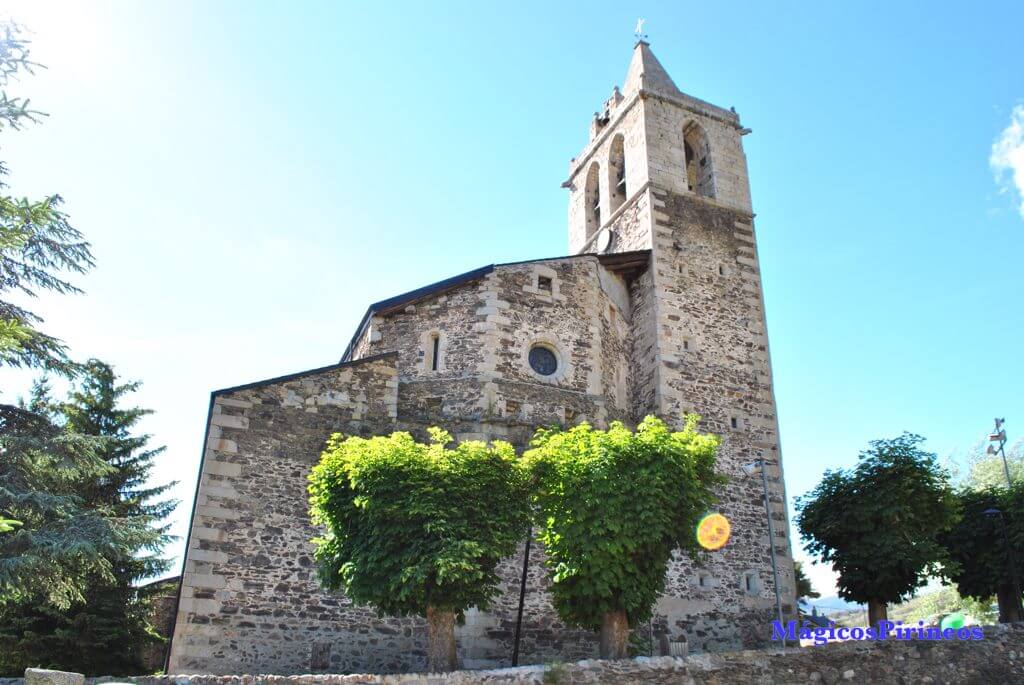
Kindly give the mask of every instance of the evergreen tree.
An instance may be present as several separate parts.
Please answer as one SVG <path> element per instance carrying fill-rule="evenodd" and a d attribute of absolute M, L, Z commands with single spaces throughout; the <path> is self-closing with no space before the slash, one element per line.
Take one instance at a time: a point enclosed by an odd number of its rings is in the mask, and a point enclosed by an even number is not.
<path fill-rule="evenodd" d="M 115 522 L 116 544 L 104 553 L 111 572 L 90 575 L 82 602 L 62 610 L 28 595 L 0 606 L 0 641 L 8 655 L 0 657 L 0 671 L 14 673 L 34 664 L 98 675 L 123 675 L 140 673 L 142 649 L 160 639 L 149 625 L 149 598 L 135 586 L 138 581 L 165 572 L 170 562 L 160 555 L 168 540 L 166 525 L 159 523 L 172 512 L 175 502 L 161 498 L 172 485 L 147 486 L 154 460 L 164 448 L 149 449 L 149 435 L 134 435 L 132 431 L 149 410 L 121 407 L 122 399 L 140 386 L 138 382 L 120 383 L 111 366 L 94 359 L 83 365 L 84 373 L 67 402 L 54 407 L 67 434 L 99 437 L 98 455 L 110 468 L 77 480 L 75 486 L 86 510 L 100 512 Z"/>
<path fill-rule="evenodd" d="M 796 585 L 796 592 L 798 600 L 802 600 L 805 598 L 814 599 L 820 597 L 820 593 L 814 590 L 810 580 L 806 575 L 802 568 L 802 563 L 799 561 L 794 561 L 794 570 Z"/>
<path fill-rule="evenodd" d="M 63 610 L 81 598 L 88 577 L 112 578 L 109 557 L 114 547 L 116 535 L 105 512 L 86 509 L 79 494 L 80 485 L 85 480 L 103 477 L 111 468 L 96 454 L 100 441 L 90 437 L 66 433 L 56 422 L 48 386 L 42 382 L 35 384 L 29 404 L 0 405 L 0 517 L 21 523 L 0 537 L 0 603 L 24 600 L 29 597 Z"/>
<path fill-rule="evenodd" d="M 54 423 L 44 386 L 38 386 L 28 407 L 0 402 L 0 520 L 5 522 L 0 538 L 0 602 L 33 593 L 61 608 L 81 599 L 84 577 L 111 573 L 104 551 L 114 542 L 110 522 L 99 512 L 84 511 L 74 485 L 82 479 L 97 476 L 109 468 L 96 454 L 97 440 L 68 433 Z M 76 293 L 79 289 L 59 276 L 63 273 L 81 273 L 93 265 L 88 245 L 60 209 L 61 199 L 57 194 L 38 200 L 15 197 L 7 193 L 7 168 L 0 161 L 0 367 L 37 368 L 73 377 L 77 370 L 60 341 L 40 330 L 41 318 L 11 298 L 20 296 L 23 302 L 43 292 Z M 13 80 L 32 70 L 28 47 L 17 25 L 0 23 L 0 131 L 16 130 L 42 116 L 30 108 L 27 98 L 11 97 L 6 90 Z"/>

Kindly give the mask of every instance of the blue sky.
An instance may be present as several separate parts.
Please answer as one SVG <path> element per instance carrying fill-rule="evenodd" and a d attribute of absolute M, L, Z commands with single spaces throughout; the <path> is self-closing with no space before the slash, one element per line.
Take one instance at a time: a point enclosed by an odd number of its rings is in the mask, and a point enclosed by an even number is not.
<path fill-rule="evenodd" d="M 1005 415 L 1011 440 L 1024 434 L 1021 256 L 1024 234 L 1019 186 L 1024 181 L 1024 83 L 1019 42 L 1024 10 L 1019 3 L 704 3 L 490 3 L 52 2 L 9 0 L 0 6 L 35 31 L 36 58 L 50 68 L 11 88 L 51 114 L 43 125 L 0 137 L 14 192 L 34 196 L 60 191 L 74 222 L 94 244 L 98 268 L 78 281 L 86 296 L 40 299 L 36 308 L 77 357 L 98 356 L 145 384 L 136 401 L 157 411 L 144 427 L 169 448 L 157 478 L 181 480 L 174 532 L 184 536 L 210 390 L 335 362 L 368 303 L 480 265 L 567 253 L 565 191 L 558 186 L 586 140 L 589 117 L 626 73 L 637 16 L 644 16 L 652 48 L 683 91 L 720 105 L 735 106 L 754 134 L 746 136 L 789 495 L 813 488 L 825 468 L 851 465 L 869 440 L 909 430 L 923 434 L 939 455 L 963 454 L 985 436 L 994 415 Z M 4 370 L 0 388 L 8 401 L 27 387 L 29 376 Z M 816 570 L 815 584 L 828 584 L 827 572 Z"/>

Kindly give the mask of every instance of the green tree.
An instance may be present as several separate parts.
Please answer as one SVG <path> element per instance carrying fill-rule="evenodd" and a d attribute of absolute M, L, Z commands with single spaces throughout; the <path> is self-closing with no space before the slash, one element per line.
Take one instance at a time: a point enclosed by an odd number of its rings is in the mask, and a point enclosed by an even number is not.
<path fill-rule="evenodd" d="M 941 540 L 958 567 L 949 577 L 957 586 L 960 595 L 985 602 L 995 595 L 998 601 L 1000 623 L 1024 620 L 1021 610 L 1020 582 L 1024 575 L 1024 482 L 1015 482 L 1012 488 L 1001 486 L 978 489 L 963 489 L 957 494 L 962 511 L 962 518 Z M 995 509 L 999 514 L 985 514 Z"/>
<path fill-rule="evenodd" d="M 23 525 L 0 536 L 0 601 L 21 593 L 41 593 L 50 602 L 63 607 L 80 598 L 85 576 L 111 571 L 103 554 L 113 542 L 110 520 L 83 509 L 74 485 L 81 478 L 97 475 L 109 468 L 95 453 L 96 440 L 67 433 L 53 423 L 44 388 L 39 387 L 28 406 L 0 404 L 0 518 L 20 521 Z M 62 342 L 40 330 L 41 318 L 11 298 L 30 299 L 43 292 L 75 294 L 79 290 L 59 274 L 80 273 L 94 265 L 89 248 L 61 210 L 61 198 L 55 194 L 35 201 L 10 195 L 5 182 L 7 168 L 0 161 L 0 367 L 35 368 L 70 376 L 77 371 Z M 0 26 L 0 131 L 15 130 L 39 117 L 26 99 L 10 96 L 6 88 L 20 76 L 32 72 L 27 43 L 16 25 L 8 24 Z"/>
<path fill-rule="evenodd" d="M 988 447 L 988 442 L 975 448 L 968 461 L 968 471 L 964 480 L 964 485 L 976 489 L 983 489 L 991 487 L 1003 487 L 1007 486 L 1006 469 L 1010 471 L 1011 481 L 1015 483 L 1024 482 L 1024 441 L 1018 441 L 1006 449 L 1006 463 L 1004 467 L 1002 455 L 988 455 L 982 447 Z"/>
<path fill-rule="evenodd" d="M 56 274 L 60 272 L 82 273 L 93 265 L 92 255 L 81 234 L 70 225 L 67 214 L 61 210 L 62 198 L 55 194 L 36 200 L 9 195 L 4 180 L 8 173 L 6 166 L 0 161 L 0 366 L 36 368 L 72 376 L 76 367 L 68 357 L 64 343 L 38 329 L 42 318 L 11 300 L 10 295 L 18 293 L 24 298 L 35 298 L 41 290 L 64 294 L 82 292 L 76 287 Z M 0 41 L 0 130 L 17 130 L 27 123 L 37 121 L 41 113 L 31 110 L 27 99 L 9 97 L 5 89 L 22 74 L 31 73 L 34 63 L 29 60 L 28 45 L 17 26 L 9 23 L 0 27 L 3 37 Z"/>
<path fill-rule="evenodd" d="M 0 602 L 19 601 L 31 596 L 63 610 L 84 598 L 82 592 L 89 577 L 112 578 L 109 558 L 116 546 L 116 535 L 107 513 L 85 508 L 79 489 L 83 481 L 104 477 L 111 468 L 96 454 L 100 442 L 94 438 L 66 432 L 57 422 L 47 385 L 37 382 L 28 405 L 0 407 L 0 516 L 20 521 L 22 525 L 0 537 Z"/>
<path fill-rule="evenodd" d="M 605 432 L 584 423 L 565 431 L 555 429 L 538 431 L 528 452 L 524 456 L 534 478 L 536 522 L 552 581 L 551 591 L 558 613 L 568 624 L 601 631 L 600 649 L 602 658 L 623 658 L 627 652 L 629 627 L 648 620 L 657 597 L 663 589 L 668 562 L 676 548 L 696 557 L 699 548 L 694 534 L 699 520 L 715 502 L 712 487 L 725 481 L 714 473 L 718 438 L 696 432 L 697 416 L 689 416 L 682 432 L 671 432 L 661 420 L 647 416 L 633 433 L 617 421 Z"/>
<path fill-rule="evenodd" d="M 309 493 L 313 523 L 325 527 L 325 534 L 315 540 L 320 582 L 329 589 L 342 589 L 353 602 L 374 606 L 383 616 L 425 615 L 428 629 L 427 667 L 435 671 L 449 671 L 458 667 L 453 626 L 469 607 L 486 608 L 498 592 L 497 563 L 511 554 L 525 538 L 529 523 L 528 479 L 509 444 L 496 441 L 490 446 L 480 441 L 465 441 L 450 449 L 451 435 L 432 427 L 430 444 L 421 444 L 404 432 L 367 439 L 334 435 L 310 477 Z"/>
<path fill-rule="evenodd" d="M 27 592 L 0 605 L 0 642 L 4 647 L 0 662 L 0 672 L 19 673 L 29 666 L 38 665 L 99 675 L 128 675 L 142 672 L 142 650 L 160 638 L 150 626 L 149 598 L 134 586 L 138 581 L 166 572 L 170 562 L 160 555 L 169 538 L 161 521 L 172 512 L 175 502 L 161 498 L 172 484 L 151 487 L 147 485 L 154 462 L 164 448 L 148 449 L 149 436 L 132 434 L 148 410 L 122 407 L 125 397 L 139 388 L 138 382 L 120 383 L 111 366 L 97 360 L 89 360 L 68 401 L 53 407 L 66 434 L 98 437 L 97 455 L 111 468 L 75 479 L 74 486 L 84 510 L 95 512 L 114 522 L 114 544 L 103 553 L 110 571 L 86 576 L 82 602 L 58 608 Z"/>
<path fill-rule="evenodd" d="M 794 567 L 796 586 L 796 594 L 798 600 L 805 598 L 820 598 L 820 593 L 814 591 L 810 580 L 804 572 L 800 561 L 794 561 Z"/>
<path fill-rule="evenodd" d="M 907 598 L 932 575 L 950 569 L 950 560 L 938 537 L 953 527 L 958 517 L 958 505 L 947 474 L 938 464 L 936 456 L 919 448 L 923 437 L 905 433 L 896 439 L 872 441 L 870 449 L 861 453 L 858 464 L 852 471 L 830 469 L 813 491 L 797 499 L 797 523 L 808 551 L 831 563 L 839 578 L 839 595 L 846 600 L 868 604 L 871 625 L 887 617 L 886 605 Z"/>

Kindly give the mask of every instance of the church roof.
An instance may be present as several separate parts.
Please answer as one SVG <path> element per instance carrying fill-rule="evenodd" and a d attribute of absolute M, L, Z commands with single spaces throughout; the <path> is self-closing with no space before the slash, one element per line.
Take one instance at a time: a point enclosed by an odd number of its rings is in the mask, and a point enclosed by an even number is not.
<path fill-rule="evenodd" d="M 636 44 L 623 86 L 623 95 L 627 97 L 641 89 L 661 92 L 665 94 L 681 96 L 682 94 L 672 79 L 651 50 L 647 42 L 640 40 Z"/>
<path fill-rule="evenodd" d="M 605 254 L 586 253 L 562 257 L 546 258 L 488 265 L 472 270 L 372 304 L 368 308 L 360 322 L 340 361 L 344 363 L 350 361 L 353 349 L 373 316 L 399 308 L 425 297 L 437 294 L 483 277 L 500 267 L 587 257 L 597 257 L 602 264 L 611 271 L 619 273 L 629 279 L 647 266 L 650 250 L 640 250 L 629 252 Z"/>

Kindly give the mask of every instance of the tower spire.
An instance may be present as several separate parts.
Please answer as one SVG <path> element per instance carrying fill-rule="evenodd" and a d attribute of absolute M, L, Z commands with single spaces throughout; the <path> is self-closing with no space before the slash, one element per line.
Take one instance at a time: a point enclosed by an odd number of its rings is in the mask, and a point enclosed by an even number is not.
<path fill-rule="evenodd" d="M 651 51 L 649 43 L 640 37 L 636 44 L 623 86 L 623 95 L 627 97 L 642 88 L 646 90 L 657 91 L 671 95 L 681 95 L 681 93 L 665 69 Z"/>

